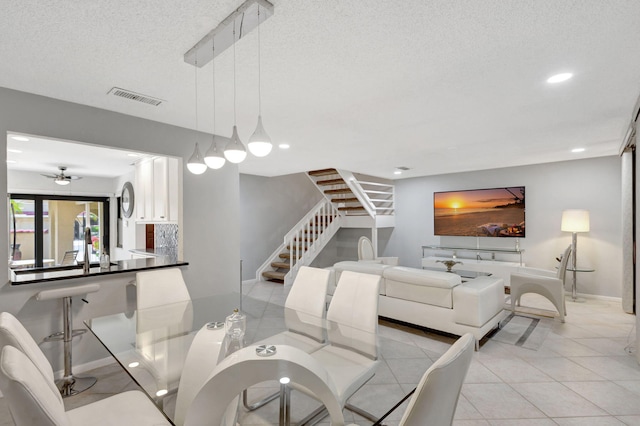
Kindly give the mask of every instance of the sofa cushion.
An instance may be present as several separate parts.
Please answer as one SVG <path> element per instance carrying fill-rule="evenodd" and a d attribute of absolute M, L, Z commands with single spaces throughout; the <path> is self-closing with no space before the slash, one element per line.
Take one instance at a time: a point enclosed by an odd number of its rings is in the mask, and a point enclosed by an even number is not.
<path fill-rule="evenodd" d="M 383 275 L 385 278 L 407 283 L 411 284 L 450 289 L 460 284 L 461 284 L 461 278 L 458 274 L 436 271 L 406 267 L 396 266 L 394 267 L 385 269 Z"/>
<path fill-rule="evenodd" d="M 390 267 L 390 266 L 377 261 L 342 261 L 338 262 L 333 266 L 338 274 L 335 279 L 339 279 L 339 275 L 341 272 L 346 270 L 356 272 L 372 274 L 377 275 L 382 275 L 382 271 Z"/>
<path fill-rule="evenodd" d="M 393 267 L 384 270 L 383 275 L 386 288 L 386 296 L 453 309 L 453 297 L 452 290 L 462 282 L 458 275 L 450 273 L 403 267 Z"/>
<path fill-rule="evenodd" d="M 505 301 L 504 288 L 504 282 L 502 278 L 498 278 L 483 276 L 467 281 L 453 290 L 454 304 L 454 319 L 456 323 L 477 327 L 481 327 L 497 314 L 503 310 Z"/>
<path fill-rule="evenodd" d="M 339 281 L 341 273 L 344 271 L 350 271 L 382 276 L 384 270 L 393 267 L 376 261 L 371 262 L 367 261 L 342 261 L 334 264 L 335 274 L 335 280 L 336 286 Z M 385 285 L 385 281 L 383 278 L 380 283 L 379 294 L 384 295 L 386 290 Z"/>

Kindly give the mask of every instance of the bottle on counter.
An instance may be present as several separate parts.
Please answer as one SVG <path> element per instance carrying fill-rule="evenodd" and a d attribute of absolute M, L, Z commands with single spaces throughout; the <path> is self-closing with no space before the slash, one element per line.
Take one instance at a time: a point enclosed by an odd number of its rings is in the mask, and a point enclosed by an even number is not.
<path fill-rule="evenodd" d="M 242 339 L 244 336 L 246 328 L 246 317 L 243 313 L 242 315 L 236 307 L 231 315 L 226 317 L 225 326 L 225 331 L 228 336 L 232 339 Z"/>
<path fill-rule="evenodd" d="M 104 248 L 100 256 L 100 268 L 103 269 L 109 269 L 110 267 L 110 257 L 106 248 Z"/>

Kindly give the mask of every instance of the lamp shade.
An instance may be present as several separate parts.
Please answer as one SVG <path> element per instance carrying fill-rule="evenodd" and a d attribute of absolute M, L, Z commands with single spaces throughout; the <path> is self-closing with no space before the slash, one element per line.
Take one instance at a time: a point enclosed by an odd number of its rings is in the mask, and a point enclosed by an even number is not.
<path fill-rule="evenodd" d="M 204 160 L 208 167 L 214 169 L 219 169 L 224 166 L 226 160 L 222 153 L 217 150 L 218 142 L 222 139 L 218 136 L 214 134 L 212 143 L 209 149 L 204 156 Z"/>
<path fill-rule="evenodd" d="M 271 152 L 272 148 L 271 140 L 269 136 L 266 132 L 262 123 L 261 116 L 258 116 L 258 121 L 257 126 L 255 131 L 248 141 L 248 147 L 250 152 L 257 157 L 263 157 L 267 155 Z"/>
<path fill-rule="evenodd" d="M 198 143 L 196 144 L 194 152 L 190 158 L 187 163 L 187 167 L 190 172 L 198 175 L 203 173 L 207 170 L 207 166 L 204 162 L 199 150 Z"/>
<path fill-rule="evenodd" d="M 55 181 L 56 184 L 61 185 L 67 185 L 71 182 L 69 180 L 62 178 L 56 178 Z"/>
<path fill-rule="evenodd" d="M 225 149 L 224 154 L 227 160 L 233 163 L 240 163 L 246 158 L 247 154 L 246 150 L 244 146 L 240 140 L 238 135 L 236 126 L 234 124 L 232 132 L 232 136 Z"/>
<path fill-rule="evenodd" d="M 589 232 L 590 228 L 589 211 L 585 210 L 573 209 L 568 210 L 564 210 L 562 215 L 561 230 L 567 232 Z"/>

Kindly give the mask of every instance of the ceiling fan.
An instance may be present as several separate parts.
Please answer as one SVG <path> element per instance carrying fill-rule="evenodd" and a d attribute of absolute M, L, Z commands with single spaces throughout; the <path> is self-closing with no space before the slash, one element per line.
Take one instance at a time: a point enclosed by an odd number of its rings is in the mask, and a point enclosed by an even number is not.
<path fill-rule="evenodd" d="M 42 174 L 42 176 L 53 179 L 56 184 L 63 185 L 68 185 L 72 179 L 73 180 L 82 179 L 78 176 L 66 175 L 64 173 L 67 168 L 66 166 L 59 166 L 60 174 Z"/>

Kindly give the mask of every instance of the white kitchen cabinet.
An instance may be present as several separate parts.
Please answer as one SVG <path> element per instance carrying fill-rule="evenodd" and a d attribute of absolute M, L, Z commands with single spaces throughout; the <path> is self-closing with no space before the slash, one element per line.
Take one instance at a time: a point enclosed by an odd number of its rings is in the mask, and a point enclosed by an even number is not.
<path fill-rule="evenodd" d="M 136 164 L 136 214 L 136 220 L 140 222 L 157 223 L 178 221 L 179 203 L 179 164 L 177 159 L 165 157 L 156 157 L 143 160 Z"/>
<path fill-rule="evenodd" d="M 151 221 L 153 213 L 153 159 L 146 159 L 136 163 L 135 170 L 135 215 L 136 221 Z"/>

